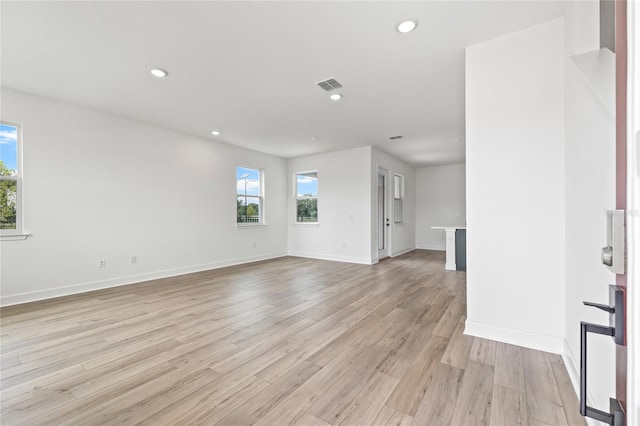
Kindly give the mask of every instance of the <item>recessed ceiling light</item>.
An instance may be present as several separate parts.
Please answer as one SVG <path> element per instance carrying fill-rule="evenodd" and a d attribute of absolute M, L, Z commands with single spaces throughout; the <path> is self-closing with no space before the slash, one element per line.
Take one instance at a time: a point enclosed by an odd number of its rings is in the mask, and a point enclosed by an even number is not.
<path fill-rule="evenodd" d="M 339 93 L 335 93 L 331 95 L 330 94 L 330 99 L 334 101 L 337 101 L 341 99 L 343 95 Z"/>
<path fill-rule="evenodd" d="M 150 73 L 154 76 L 160 78 L 166 77 L 168 74 L 168 72 L 166 70 L 158 68 L 154 68 L 150 70 Z"/>
<path fill-rule="evenodd" d="M 211 133 L 212 135 L 217 136 L 221 134 L 221 132 L 217 130 L 212 130 Z"/>
<path fill-rule="evenodd" d="M 406 19 L 397 24 L 396 29 L 398 32 L 403 33 L 408 33 L 414 30 L 418 25 L 418 21 L 415 19 Z"/>

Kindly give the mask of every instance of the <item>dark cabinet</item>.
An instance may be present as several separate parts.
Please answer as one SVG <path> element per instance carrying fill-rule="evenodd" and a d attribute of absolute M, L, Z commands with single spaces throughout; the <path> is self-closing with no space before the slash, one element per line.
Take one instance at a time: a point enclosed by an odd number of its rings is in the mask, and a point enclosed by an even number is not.
<path fill-rule="evenodd" d="M 466 229 L 456 229 L 455 236 L 455 258 L 456 270 L 461 271 L 466 271 Z"/>

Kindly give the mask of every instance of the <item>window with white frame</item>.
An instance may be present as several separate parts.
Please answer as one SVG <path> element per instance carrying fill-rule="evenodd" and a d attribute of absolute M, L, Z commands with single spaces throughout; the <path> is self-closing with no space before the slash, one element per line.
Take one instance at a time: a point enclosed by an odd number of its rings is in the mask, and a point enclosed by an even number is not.
<path fill-rule="evenodd" d="M 263 184 L 263 174 L 262 170 L 248 167 L 238 166 L 236 172 L 237 200 L 237 224 L 245 225 L 246 224 L 264 224 L 264 207 Z"/>
<path fill-rule="evenodd" d="M 296 196 L 296 223 L 318 223 L 318 175 L 317 171 L 310 171 L 308 172 L 300 172 L 295 174 Z"/>
<path fill-rule="evenodd" d="M 403 211 L 404 189 L 404 176 L 395 173 L 394 178 L 394 222 L 398 223 L 403 222 Z"/>
<path fill-rule="evenodd" d="M 22 234 L 22 197 L 21 190 L 22 184 L 21 157 L 21 125 L 19 124 L 1 121 L 0 124 L 0 235 L 17 235 Z"/>

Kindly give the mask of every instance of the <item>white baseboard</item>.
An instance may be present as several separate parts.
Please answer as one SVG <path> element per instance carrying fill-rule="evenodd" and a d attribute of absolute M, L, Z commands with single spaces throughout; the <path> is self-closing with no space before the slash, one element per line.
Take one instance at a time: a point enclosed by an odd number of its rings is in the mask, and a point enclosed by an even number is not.
<path fill-rule="evenodd" d="M 343 256 L 330 255 L 314 253 L 294 252 L 289 252 L 288 255 L 290 256 L 308 258 L 322 260 L 335 261 L 340 262 L 360 264 L 371 265 L 377 263 L 378 259 Z"/>
<path fill-rule="evenodd" d="M 416 249 L 428 250 L 441 251 L 446 251 L 446 247 L 444 246 L 430 246 L 422 245 L 418 245 L 417 244 Z"/>
<path fill-rule="evenodd" d="M 390 257 L 397 257 L 415 250 L 415 247 L 411 248 L 410 248 L 403 250 L 400 251 L 391 255 Z"/>
<path fill-rule="evenodd" d="M 579 394 L 579 386 L 580 382 L 579 373 L 579 367 L 568 343 L 565 338 L 564 343 L 564 349 L 562 355 L 563 361 L 565 365 L 575 391 L 578 396 Z"/>
<path fill-rule="evenodd" d="M 527 332 L 499 327 L 491 325 L 466 320 L 464 334 L 529 348 L 557 354 L 562 354 L 564 350 L 564 338 Z"/>
<path fill-rule="evenodd" d="M 0 297 L 0 306 L 8 306 L 65 296 L 103 289 L 133 284 L 146 281 L 214 269 L 265 260 L 286 256 L 286 253 L 274 253 L 263 255 L 232 259 L 222 261 L 184 267 L 170 269 L 147 273 L 114 278 L 84 283 L 44 290 L 40 290 L 10 295 Z"/>

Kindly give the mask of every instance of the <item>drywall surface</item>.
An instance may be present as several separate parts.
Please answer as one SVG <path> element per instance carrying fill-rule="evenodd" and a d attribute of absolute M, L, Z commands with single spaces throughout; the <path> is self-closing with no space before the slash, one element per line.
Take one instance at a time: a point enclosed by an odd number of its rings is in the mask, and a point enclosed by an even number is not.
<path fill-rule="evenodd" d="M 2 88 L 2 119 L 23 124 L 24 146 L 24 229 L 32 235 L 25 241 L 5 241 L 1 242 L 2 280 L 2 303 L 6 305 L 222 266 L 285 255 L 287 250 L 286 197 L 286 160 L 209 140 L 194 137 L 8 89 Z M 264 169 L 266 226 L 240 228 L 236 226 L 236 165 L 250 165 Z M 105 259 L 105 268 L 98 268 L 98 259 Z M 135 255 L 138 263 L 132 264 L 129 256 Z"/>
<path fill-rule="evenodd" d="M 432 226 L 447 226 L 464 224 L 466 219 L 465 163 L 440 166 L 428 167 L 416 169 L 416 247 L 422 249 L 445 250 L 445 231 L 431 229 Z"/>
<path fill-rule="evenodd" d="M 607 325 L 609 321 L 608 314 L 596 309 L 584 306 L 583 301 L 608 304 L 608 285 L 615 283 L 615 275 L 600 262 L 600 252 L 606 241 L 606 210 L 615 209 L 615 120 L 614 116 L 615 80 L 615 55 L 606 49 L 593 47 L 597 50 L 568 58 L 566 65 L 566 227 L 566 334 L 567 346 L 565 352 L 568 370 L 573 373 L 575 383 L 580 364 L 580 322 L 585 321 Z M 589 404 L 601 410 L 608 411 L 609 398 L 615 396 L 615 345 L 610 337 L 590 335 L 588 353 L 588 376 Z"/>
<path fill-rule="evenodd" d="M 558 353 L 563 352 L 565 327 L 565 198 L 564 107 L 564 24 L 561 18 L 466 48 L 466 125 L 467 263 L 468 314 L 465 332 L 471 334 Z"/>
<path fill-rule="evenodd" d="M 288 191 L 289 199 L 287 216 L 289 221 L 288 248 L 290 255 L 356 263 L 371 264 L 372 260 L 370 255 L 371 239 L 370 227 L 371 213 L 370 167 L 371 163 L 371 147 L 358 148 L 290 159 L 288 165 Z M 296 223 L 295 173 L 317 170 L 318 182 L 318 223 Z"/>

